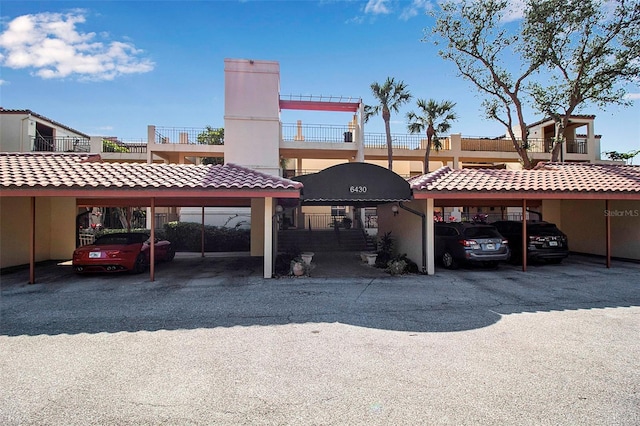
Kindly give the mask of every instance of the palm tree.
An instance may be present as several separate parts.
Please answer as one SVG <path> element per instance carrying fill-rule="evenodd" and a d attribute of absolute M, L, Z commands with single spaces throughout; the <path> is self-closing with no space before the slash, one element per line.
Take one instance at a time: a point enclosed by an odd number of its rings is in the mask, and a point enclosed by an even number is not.
<path fill-rule="evenodd" d="M 411 99 L 411 94 L 408 92 L 406 84 L 402 81 L 396 82 L 394 78 L 388 77 L 382 86 L 376 82 L 371 84 L 372 92 L 375 98 L 379 101 L 378 105 L 365 107 L 364 115 L 365 123 L 372 116 L 382 112 L 382 117 L 385 124 L 386 137 L 388 154 L 388 169 L 392 171 L 392 158 L 393 154 L 390 124 L 391 111 L 398 113 L 401 105 L 407 102 Z"/>
<path fill-rule="evenodd" d="M 426 129 L 427 141 L 424 162 L 424 173 L 429 173 L 429 160 L 432 143 L 436 151 L 443 147 L 437 135 L 448 132 L 451 127 L 451 121 L 457 120 L 457 115 L 452 111 L 456 104 L 450 101 L 446 101 L 438 102 L 432 99 L 426 101 L 423 99 L 417 99 L 417 105 L 420 110 L 421 114 L 419 115 L 412 111 L 407 114 L 407 118 L 409 122 L 408 127 L 409 132 L 413 134 L 421 132 Z"/>

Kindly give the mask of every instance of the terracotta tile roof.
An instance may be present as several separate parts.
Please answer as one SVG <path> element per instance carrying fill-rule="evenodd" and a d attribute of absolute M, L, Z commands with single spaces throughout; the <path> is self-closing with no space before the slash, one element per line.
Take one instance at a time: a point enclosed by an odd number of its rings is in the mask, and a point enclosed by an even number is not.
<path fill-rule="evenodd" d="M 564 163 L 544 163 L 532 170 L 478 169 L 467 169 L 453 170 L 446 166 L 431 173 L 413 178 L 409 180 L 413 192 L 446 193 L 490 193 L 529 192 L 534 193 L 547 192 L 584 194 L 584 193 L 607 194 L 635 194 L 640 200 L 640 166 Z"/>
<path fill-rule="evenodd" d="M 570 116 L 570 119 L 595 119 L 596 115 L 582 114 L 574 114 Z M 547 117 L 535 122 L 528 125 L 527 124 L 527 128 L 531 128 L 544 123 L 547 122 L 553 122 L 553 118 L 551 117 Z"/>
<path fill-rule="evenodd" d="M 127 189 L 209 189 L 298 190 L 303 187 L 301 183 L 255 171 L 251 169 L 232 164 L 220 165 L 197 165 L 122 163 L 100 162 L 100 155 L 55 153 L 37 153 L 0 153 L 0 189 L 22 189 L 28 187 L 33 188 L 102 189 L 110 188 Z"/>

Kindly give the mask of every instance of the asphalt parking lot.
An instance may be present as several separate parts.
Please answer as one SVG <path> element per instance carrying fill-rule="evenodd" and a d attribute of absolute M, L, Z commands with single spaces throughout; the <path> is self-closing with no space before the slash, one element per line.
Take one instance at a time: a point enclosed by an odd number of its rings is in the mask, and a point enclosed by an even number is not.
<path fill-rule="evenodd" d="M 573 255 L 562 265 L 532 265 L 525 274 L 511 264 L 494 269 L 437 270 L 436 276 L 416 275 L 393 277 L 352 264 L 359 276 L 340 277 L 338 264 L 320 265 L 304 278 L 261 279 L 261 258 L 178 258 L 171 264 L 158 265 L 155 282 L 146 275 L 111 275 L 75 276 L 68 268 L 45 264 L 36 269 L 37 284 L 26 285 L 27 270 L 0 276 L 0 380 L 0 422 L 7 425 L 198 424 L 325 424 L 559 425 L 591 424 L 640 425 L 640 264 L 616 261 L 606 270 L 601 260 Z"/>

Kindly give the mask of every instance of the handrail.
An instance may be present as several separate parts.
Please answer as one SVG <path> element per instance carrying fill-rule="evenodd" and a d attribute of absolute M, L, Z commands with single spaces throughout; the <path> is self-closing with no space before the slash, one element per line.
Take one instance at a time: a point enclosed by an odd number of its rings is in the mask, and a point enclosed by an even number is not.
<path fill-rule="evenodd" d="M 90 152 L 90 141 L 86 138 L 71 136 L 54 137 L 36 136 L 31 136 L 32 147 L 32 151 L 36 151 L 40 152 L 44 151 L 55 152 Z"/>
<path fill-rule="evenodd" d="M 343 125 L 309 124 L 299 122 L 297 123 L 281 123 L 281 141 L 288 142 L 330 143 L 339 144 L 353 143 L 354 150 L 359 127 L 352 123 Z M 449 151 L 455 149 L 465 151 L 505 152 L 516 153 L 511 139 L 506 137 L 491 138 L 467 136 L 459 136 L 453 140 L 459 140 L 460 147 L 452 145 L 452 136 L 440 138 L 441 146 L 440 151 Z M 164 128 L 156 127 L 155 144 L 193 144 L 206 145 L 211 143 L 201 136 L 207 129 L 203 128 Z M 425 150 L 427 139 L 424 133 L 415 134 L 407 133 L 391 133 L 392 149 Z M 366 132 L 363 136 L 364 149 L 387 149 L 386 133 L 372 133 Z M 529 138 L 527 151 L 531 153 L 550 153 L 553 147 L 553 138 Z M 566 140 L 566 153 L 587 154 L 588 140 L 582 137 L 578 137 L 573 140 Z M 436 151 L 432 142 L 432 152 Z"/>

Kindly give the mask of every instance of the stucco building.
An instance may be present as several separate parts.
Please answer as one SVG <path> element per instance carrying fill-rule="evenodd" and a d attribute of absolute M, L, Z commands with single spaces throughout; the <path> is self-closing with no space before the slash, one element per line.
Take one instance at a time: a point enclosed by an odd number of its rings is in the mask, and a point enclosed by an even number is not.
<path fill-rule="evenodd" d="M 69 258 L 75 246 L 73 219 L 79 207 L 115 205 L 145 207 L 152 213 L 150 227 L 154 229 L 157 210 L 175 214 L 188 209 L 217 208 L 246 209 L 251 216 L 252 255 L 265 257 L 264 276 L 271 277 L 274 248 L 274 217 L 277 205 L 284 205 L 294 227 L 304 228 L 313 214 L 346 215 L 367 224 L 367 214 L 373 208 L 380 231 L 392 231 L 398 241 L 398 250 L 405 253 L 428 273 L 434 273 L 433 244 L 433 218 L 436 212 L 457 208 L 482 209 L 504 216 L 505 212 L 518 211 L 526 217 L 527 209 L 534 209 L 568 233 L 573 251 L 640 260 L 640 220 L 634 213 L 640 211 L 640 171 L 639 167 L 600 163 L 600 137 L 594 133 L 594 116 L 575 116 L 567 132 L 562 157 L 566 164 L 546 165 L 530 171 L 520 170 L 517 153 L 506 138 L 472 138 L 449 134 L 441 151 L 432 151 L 429 175 L 422 175 L 426 139 L 423 135 L 394 134 L 394 171 L 351 173 L 359 167 L 337 167 L 343 175 L 328 173 L 326 181 L 335 181 L 333 192 L 341 196 L 312 198 L 318 191 L 318 185 L 297 177 L 343 164 L 386 165 L 387 155 L 385 135 L 365 132 L 364 105 L 360 98 L 280 96 L 280 65 L 273 61 L 226 59 L 225 64 L 225 89 L 224 144 L 210 146 L 198 137 L 204 129 L 147 127 L 147 144 L 100 137 L 90 137 L 28 111 L 0 110 L 2 151 L 32 153 L 21 155 L 1 154 L 3 178 L 0 196 L 1 268 L 40 260 Z M 345 125 L 308 125 L 302 122 L 282 123 L 282 110 L 345 113 Z M 553 122 L 542 121 L 529 126 L 532 160 L 548 160 Z M 218 176 L 229 174 L 212 185 L 204 178 L 186 186 L 190 173 L 201 177 L 204 169 Z M 202 157 L 224 157 L 226 166 L 199 166 Z M 392 185 L 380 194 L 378 189 L 386 183 L 413 176 L 405 188 Z M 93 174 L 92 170 L 101 171 L 92 184 L 83 184 L 82 173 Z M 56 152 L 76 153 L 60 161 Z M 68 164 L 54 173 L 47 173 L 47 166 L 61 168 L 60 164 Z M 149 176 L 148 180 L 137 179 L 136 175 Z M 85 150 L 98 155 L 82 156 Z M 254 181 L 271 183 L 256 186 Z M 39 140 L 56 142 L 42 145 Z"/>

